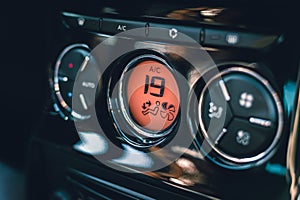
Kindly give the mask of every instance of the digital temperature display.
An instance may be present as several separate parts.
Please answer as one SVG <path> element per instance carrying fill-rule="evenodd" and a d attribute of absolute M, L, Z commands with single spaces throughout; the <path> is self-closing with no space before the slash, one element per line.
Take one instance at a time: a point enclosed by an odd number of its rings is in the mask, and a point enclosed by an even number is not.
<path fill-rule="evenodd" d="M 131 116 L 137 124 L 145 129 L 152 131 L 163 131 L 170 127 L 175 122 L 180 106 L 180 99 L 178 85 L 172 73 L 167 65 L 153 59 L 145 60 L 140 62 L 131 70 L 127 84 L 127 98 L 130 114 Z"/>

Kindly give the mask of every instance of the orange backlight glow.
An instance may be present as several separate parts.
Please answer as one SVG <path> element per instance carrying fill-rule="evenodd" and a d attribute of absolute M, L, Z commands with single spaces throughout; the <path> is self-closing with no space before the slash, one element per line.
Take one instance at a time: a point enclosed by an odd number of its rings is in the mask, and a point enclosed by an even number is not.
<path fill-rule="evenodd" d="M 173 124 L 177 117 L 180 105 L 180 99 L 178 85 L 173 75 L 166 65 L 154 60 L 147 60 L 141 62 L 134 67 L 130 73 L 127 86 L 127 91 L 128 103 L 131 116 L 138 125 L 150 131 L 162 131 L 167 129 Z"/>

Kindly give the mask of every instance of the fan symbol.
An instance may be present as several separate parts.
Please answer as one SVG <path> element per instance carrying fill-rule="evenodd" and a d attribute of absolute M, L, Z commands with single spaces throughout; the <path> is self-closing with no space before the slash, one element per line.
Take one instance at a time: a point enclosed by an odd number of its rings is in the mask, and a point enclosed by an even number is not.
<path fill-rule="evenodd" d="M 164 102 L 161 104 L 162 110 L 161 108 L 160 114 L 163 119 L 166 119 L 166 117 L 168 121 L 172 121 L 174 119 L 175 107 L 173 104 L 168 105 L 168 102 Z"/>
<path fill-rule="evenodd" d="M 254 98 L 252 94 L 249 94 L 245 92 L 240 95 L 239 103 L 241 107 L 250 108 L 251 108 L 253 104 Z"/>

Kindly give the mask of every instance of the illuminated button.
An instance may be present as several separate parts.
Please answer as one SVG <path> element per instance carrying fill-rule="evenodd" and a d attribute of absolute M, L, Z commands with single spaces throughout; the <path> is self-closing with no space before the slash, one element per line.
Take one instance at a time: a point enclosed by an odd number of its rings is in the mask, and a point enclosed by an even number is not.
<path fill-rule="evenodd" d="M 170 69 L 163 63 L 152 59 L 140 61 L 130 72 L 127 85 L 127 100 L 129 107 L 130 114 L 136 124 L 144 129 L 151 131 L 163 131 L 169 128 L 176 120 L 180 106 L 180 99 L 178 85 Z"/>
<path fill-rule="evenodd" d="M 175 39 L 176 38 L 178 34 L 178 30 L 174 28 L 173 28 L 169 30 L 169 36 L 173 39 Z"/>
<path fill-rule="evenodd" d="M 239 41 L 239 35 L 235 33 L 229 33 L 228 35 L 227 33 L 225 40 L 226 38 L 226 42 L 230 45 L 234 45 L 238 43 Z"/>

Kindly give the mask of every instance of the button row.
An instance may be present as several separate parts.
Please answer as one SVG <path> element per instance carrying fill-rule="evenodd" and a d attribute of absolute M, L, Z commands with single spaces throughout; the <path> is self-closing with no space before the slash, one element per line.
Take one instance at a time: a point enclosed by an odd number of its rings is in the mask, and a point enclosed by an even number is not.
<path fill-rule="evenodd" d="M 204 45 L 223 46 L 228 46 L 243 47 L 247 48 L 258 49 L 266 47 L 270 45 L 275 42 L 278 38 L 278 35 L 274 34 L 263 34 L 243 32 L 239 31 L 237 32 L 213 29 L 205 29 L 204 34 L 204 38 L 203 43 Z"/>
<path fill-rule="evenodd" d="M 100 18 L 81 15 L 76 14 L 67 12 L 63 12 L 62 15 L 65 25 L 69 28 L 77 28 L 85 30 L 99 32 L 110 35 L 114 35 L 122 32 L 137 28 L 145 28 L 145 32 L 147 32 L 147 28 L 164 28 L 166 32 L 161 35 L 165 36 L 169 39 L 173 40 L 177 39 L 180 40 L 180 32 L 188 36 L 197 42 L 202 44 L 205 46 L 230 46 L 250 48 L 257 49 L 266 47 L 276 41 L 278 37 L 277 35 L 262 34 L 252 33 L 247 33 L 239 31 L 228 31 L 216 29 L 211 29 L 199 27 L 176 25 L 166 24 L 147 22 L 128 20 L 107 18 Z"/>
<path fill-rule="evenodd" d="M 154 23 L 150 23 L 146 22 L 126 20 L 107 18 L 99 18 L 91 17 L 64 12 L 62 14 L 65 24 L 69 28 L 81 28 L 85 30 L 100 32 L 106 34 L 113 35 L 133 29 L 140 28 L 144 28 L 146 34 L 146 29 L 153 28 L 162 28 L 163 33 L 157 34 L 164 39 L 173 39 L 171 40 L 180 39 L 180 33 L 184 34 L 188 36 L 194 40 L 200 43 L 201 28 L 185 26 Z M 151 36 L 149 37 L 155 37 L 155 33 Z"/>

